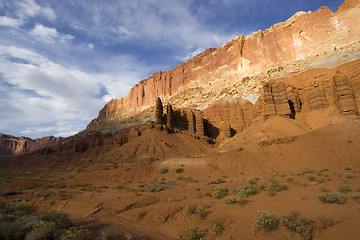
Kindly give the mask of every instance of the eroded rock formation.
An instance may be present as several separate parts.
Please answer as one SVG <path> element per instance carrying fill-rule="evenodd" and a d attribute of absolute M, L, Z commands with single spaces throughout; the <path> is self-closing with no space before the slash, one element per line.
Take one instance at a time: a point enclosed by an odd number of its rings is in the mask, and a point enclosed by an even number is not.
<path fill-rule="evenodd" d="M 216 49 L 208 49 L 187 62 L 180 65 L 169 71 L 156 73 L 147 79 L 141 81 L 132 88 L 126 97 L 112 100 L 99 112 L 99 116 L 89 124 L 88 130 L 97 129 L 104 129 L 136 114 L 152 106 L 157 97 L 168 97 L 177 93 L 187 85 L 194 82 L 198 85 L 211 83 L 212 81 L 225 79 L 230 82 L 248 77 L 268 69 L 279 71 L 290 66 L 292 62 L 311 56 L 316 56 L 360 40 L 360 0 L 346 0 L 334 14 L 329 8 L 323 7 L 314 12 L 299 12 L 284 22 L 276 24 L 264 31 L 258 31 L 246 37 L 242 36 L 235 37 L 231 41 Z M 273 87 L 275 99 L 268 99 L 268 96 L 264 96 L 266 103 L 265 111 L 269 116 L 273 114 L 290 114 L 284 97 L 285 93 L 284 88 L 280 85 Z M 322 92 L 315 89 L 308 93 L 312 109 L 324 108 L 329 104 Z M 295 111 L 299 111 L 296 100 L 288 94 L 287 101 L 292 101 Z"/>
<path fill-rule="evenodd" d="M 2 134 L 0 132 L 0 156 L 4 157 L 9 156 L 20 154 L 28 153 L 47 146 L 55 145 L 59 143 L 64 139 L 61 138 L 57 138 L 52 136 L 34 139 L 23 137 L 15 137 L 10 135 Z"/>

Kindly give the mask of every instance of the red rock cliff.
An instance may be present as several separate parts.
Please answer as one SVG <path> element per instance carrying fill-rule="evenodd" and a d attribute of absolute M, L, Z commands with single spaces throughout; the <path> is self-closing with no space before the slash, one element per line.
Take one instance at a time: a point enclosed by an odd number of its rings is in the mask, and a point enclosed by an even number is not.
<path fill-rule="evenodd" d="M 0 156 L 9 156 L 26 153 L 31 152 L 44 147 L 54 145 L 61 142 L 63 138 L 57 138 L 52 136 L 34 139 L 23 137 L 15 137 L 10 135 L 2 134 L 0 132 Z"/>
<path fill-rule="evenodd" d="M 323 7 L 313 12 L 298 12 L 286 21 L 274 25 L 264 31 L 258 31 L 246 37 L 242 36 L 235 37 L 229 42 L 217 49 L 208 49 L 187 62 L 180 65 L 169 71 L 156 73 L 147 79 L 141 81 L 132 88 L 126 97 L 112 100 L 106 104 L 100 112 L 98 117 L 89 124 L 88 128 L 111 122 L 115 122 L 130 117 L 154 104 L 157 97 L 164 97 L 171 96 L 183 89 L 190 83 L 195 84 L 202 84 L 221 79 L 226 79 L 230 81 L 253 75 L 267 69 L 276 68 L 306 57 L 322 53 L 359 41 L 360 37 L 360 0 L 346 0 L 334 14 L 328 7 Z"/>

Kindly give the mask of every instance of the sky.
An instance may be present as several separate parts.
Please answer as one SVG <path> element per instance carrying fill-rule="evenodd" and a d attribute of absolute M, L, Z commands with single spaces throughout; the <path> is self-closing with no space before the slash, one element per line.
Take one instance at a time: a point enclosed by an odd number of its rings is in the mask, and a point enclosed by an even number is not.
<path fill-rule="evenodd" d="M 246 36 L 258 30 L 264 30 L 276 23 L 284 21 L 299 11 L 314 11 L 322 6 L 329 6 L 334 13 L 343 0 L 179 0 L 0 0 L 0 133 L 36 138 L 50 135 L 67 137 L 85 129 L 87 124 L 98 115 L 98 111 L 110 100 L 126 96 L 132 86 L 156 72 L 169 70 L 210 47 L 218 47 L 229 41 L 235 36 L 242 35 Z"/>

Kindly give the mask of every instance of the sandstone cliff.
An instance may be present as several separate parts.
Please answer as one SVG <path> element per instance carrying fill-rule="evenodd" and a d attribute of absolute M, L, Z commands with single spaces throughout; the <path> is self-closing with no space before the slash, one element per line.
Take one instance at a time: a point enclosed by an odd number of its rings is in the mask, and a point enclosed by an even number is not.
<path fill-rule="evenodd" d="M 61 138 L 57 138 L 52 136 L 34 139 L 29 138 L 25 137 L 15 137 L 10 135 L 2 134 L 0 132 L 0 157 L 4 157 L 32 152 L 41 148 L 58 144 L 59 143 L 64 139 Z"/>
<path fill-rule="evenodd" d="M 156 73 L 147 79 L 141 81 L 132 88 L 126 97 L 110 100 L 99 113 L 99 116 L 90 123 L 86 129 L 90 130 L 95 129 L 100 130 L 125 120 L 147 109 L 154 104 L 157 96 L 171 103 L 171 97 L 184 91 L 198 88 L 218 90 L 219 86 L 218 82 L 224 82 L 230 85 L 240 84 L 242 79 L 255 76 L 267 70 L 267 74 L 297 71 L 321 57 L 351 44 L 359 44 L 360 34 L 360 0 L 346 0 L 334 14 L 328 7 L 323 7 L 314 12 L 299 12 L 284 22 L 276 24 L 264 31 L 258 31 L 246 37 L 242 36 L 235 37 L 229 42 L 217 49 L 208 49 L 187 62 L 180 65 L 169 71 Z M 258 93 L 260 85 L 260 80 L 258 77 L 248 91 L 237 92 L 240 97 L 246 97 L 253 93 Z M 204 97 L 199 90 L 197 94 L 202 103 L 209 104 L 214 100 L 209 97 L 208 101 L 202 101 Z M 179 107 L 181 103 L 173 100 L 173 105 Z M 221 88 L 226 91 L 222 84 Z M 308 59 L 306 62 L 301 59 Z"/>

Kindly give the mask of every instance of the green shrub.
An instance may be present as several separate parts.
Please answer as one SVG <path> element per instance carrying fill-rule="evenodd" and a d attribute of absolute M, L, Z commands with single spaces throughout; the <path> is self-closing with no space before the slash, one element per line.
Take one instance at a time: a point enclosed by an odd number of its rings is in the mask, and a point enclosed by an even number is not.
<path fill-rule="evenodd" d="M 334 225 L 335 223 L 335 222 L 331 216 L 325 214 L 321 214 L 319 215 L 320 223 L 322 228 L 325 229 Z"/>
<path fill-rule="evenodd" d="M 187 215 L 194 214 L 195 214 L 197 207 L 197 205 L 195 204 L 189 204 L 191 205 L 187 205 L 185 208 L 185 211 Z"/>
<path fill-rule="evenodd" d="M 304 174 L 312 173 L 315 171 L 309 168 L 304 168 L 302 172 Z"/>
<path fill-rule="evenodd" d="M 288 188 L 288 184 L 286 183 L 280 183 L 276 180 L 271 178 L 270 183 L 265 189 L 267 191 L 269 196 L 273 196 L 277 194 L 276 193 L 281 191 L 289 189 Z"/>
<path fill-rule="evenodd" d="M 198 215 L 202 218 L 204 218 L 207 214 L 207 212 L 204 206 L 202 207 L 200 207 L 195 204 L 190 204 L 185 207 L 185 211 L 187 215 L 193 214 L 197 214 Z"/>
<path fill-rule="evenodd" d="M 270 231 L 276 229 L 278 225 L 278 221 L 275 216 L 274 213 L 269 213 L 263 210 L 259 211 L 258 212 L 256 218 L 256 224 L 260 229 L 264 229 L 266 231 Z"/>
<path fill-rule="evenodd" d="M 254 186 L 245 185 L 241 186 L 234 190 L 234 192 L 236 195 L 243 194 L 247 196 L 249 195 L 253 195 L 257 193 L 257 188 Z"/>
<path fill-rule="evenodd" d="M 353 191 L 352 190 L 350 185 L 341 185 L 338 187 L 338 191 L 341 193 L 345 193 Z"/>
<path fill-rule="evenodd" d="M 260 179 L 256 176 L 253 176 L 249 178 L 248 177 L 247 182 L 251 184 L 255 184 L 257 181 L 258 180 Z"/>
<path fill-rule="evenodd" d="M 347 198 L 343 193 L 339 193 L 335 192 L 336 193 L 326 193 L 319 195 L 319 200 L 325 203 L 332 203 L 343 204 L 345 203 Z"/>
<path fill-rule="evenodd" d="M 168 169 L 164 167 L 160 168 L 159 171 L 160 173 L 164 174 L 169 171 L 168 170 Z"/>
<path fill-rule="evenodd" d="M 313 175 L 308 175 L 308 180 L 311 181 L 315 182 L 316 181 L 316 177 Z"/>
<path fill-rule="evenodd" d="M 345 170 L 349 170 L 347 171 L 352 170 L 352 167 L 351 166 L 347 166 L 346 165 Z"/>
<path fill-rule="evenodd" d="M 182 168 L 178 168 L 174 171 L 179 174 L 180 173 L 184 172 L 186 170 Z"/>
<path fill-rule="evenodd" d="M 225 230 L 224 225 L 224 220 L 222 218 L 218 217 L 215 218 L 210 221 L 211 225 L 211 234 L 218 236 L 222 234 L 224 231 Z"/>
<path fill-rule="evenodd" d="M 232 197 L 229 197 L 225 199 L 225 203 L 228 204 L 233 204 L 238 203 L 238 200 L 236 198 Z"/>
<path fill-rule="evenodd" d="M 205 232 L 202 228 L 198 227 L 195 228 L 191 227 L 181 236 L 180 240 L 200 240 L 204 237 L 205 233 Z"/>
<path fill-rule="evenodd" d="M 311 240 L 313 236 L 313 231 L 315 227 L 314 223 L 315 222 L 310 219 L 302 215 L 295 211 L 294 211 L 287 215 L 286 215 L 281 218 L 282 225 L 286 227 L 290 231 L 299 233 L 302 237 L 303 239 L 307 240 Z"/>
<path fill-rule="evenodd" d="M 146 211 L 143 209 L 142 208 L 138 209 L 135 213 L 135 216 L 138 221 L 142 220 L 146 215 Z"/>
<path fill-rule="evenodd" d="M 227 194 L 228 190 L 226 188 L 219 186 L 217 186 L 213 188 L 213 190 L 212 197 L 218 199 L 223 197 Z"/>
<path fill-rule="evenodd" d="M 319 188 L 321 191 L 322 192 L 329 192 L 329 189 L 327 187 L 320 185 Z"/>
<path fill-rule="evenodd" d="M 15 195 L 21 194 L 21 192 L 16 190 L 9 189 L 5 189 L 7 190 L 2 191 L 0 195 L 2 196 L 6 196 Z"/>
<path fill-rule="evenodd" d="M 349 173 L 348 172 L 345 176 L 345 178 L 350 179 L 356 178 L 355 177 L 355 176 Z"/>
<path fill-rule="evenodd" d="M 92 239 L 91 234 L 87 229 L 80 229 L 75 227 L 71 227 L 61 236 L 60 240 L 85 240 Z"/>
<path fill-rule="evenodd" d="M 225 179 L 224 181 L 223 179 L 219 177 L 220 178 L 218 178 L 215 180 L 209 181 L 208 184 L 218 184 L 225 183 Z"/>
<path fill-rule="evenodd" d="M 124 233 L 121 233 L 116 230 L 112 228 L 107 228 L 105 231 L 104 235 L 96 239 L 97 240 L 125 240 L 127 239 Z"/>

